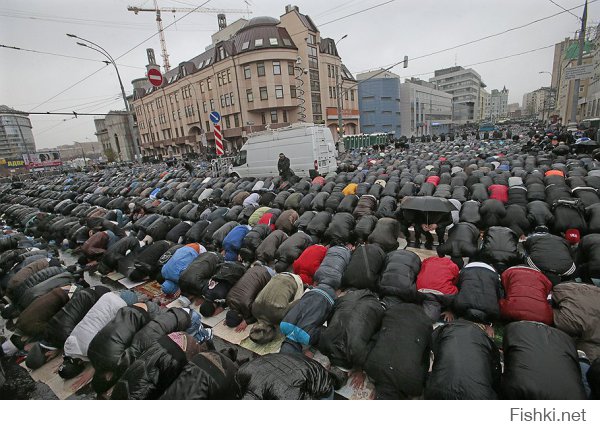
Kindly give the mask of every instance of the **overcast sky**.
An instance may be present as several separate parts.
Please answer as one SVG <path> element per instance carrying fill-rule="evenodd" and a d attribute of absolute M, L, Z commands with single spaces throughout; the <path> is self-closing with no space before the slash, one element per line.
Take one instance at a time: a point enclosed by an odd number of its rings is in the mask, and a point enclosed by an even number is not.
<path fill-rule="evenodd" d="M 65 33 L 72 33 L 98 43 L 117 59 L 126 91 L 131 92 L 131 80 L 145 75 L 146 48 L 153 47 L 160 63 L 160 47 L 154 13 L 135 14 L 126 10 L 128 5 L 152 7 L 153 0 L 0 0 L 0 44 L 82 58 L 70 58 L 0 48 L 0 103 L 26 111 L 75 111 L 98 113 L 124 108 L 114 68 L 103 66 L 100 54 L 75 44 Z M 548 0 L 397 0 L 347 18 L 341 17 L 383 3 L 387 0 L 298 0 L 295 4 L 317 24 L 323 37 L 337 38 L 349 34 L 338 46 L 343 61 L 354 74 L 400 61 L 406 55 L 413 58 L 510 29 L 563 11 Z M 404 78 L 412 76 L 428 79 L 436 69 L 458 65 L 466 66 L 552 45 L 573 34 L 579 27 L 578 19 L 568 12 L 515 31 L 442 53 L 411 61 L 408 68 L 397 67 L 391 70 Z M 509 103 L 522 101 L 522 94 L 550 83 L 550 76 L 538 71 L 551 71 L 554 50 L 548 47 L 529 54 L 472 66 L 481 75 L 489 90 L 506 86 L 509 90 Z M 191 13 L 166 30 L 166 40 L 172 66 L 196 56 L 209 45 L 211 34 L 218 29 L 215 14 Z M 76 141 L 96 140 L 93 117 L 64 117 L 35 115 L 31 117 L 37 148 L 47 148 Z M 251 15 L 227 14 L 229 24 L 240 17 L 270 16 L 280 17 L 287 1 L 265 0 L 243 0 L 206 1 L 206 7 L 219 8 L 250 9 Z M 198 0 L 159 0 L 159 6 L 194 7 L 204 3 Z M 588 25 L 597 22 L 600 10 L 600 1 L 596 0 L 589 5 Z M 163 12 L 163 22 L 166 27 L 186 14 Z M 554 0 L 567 9 L 583 4 L 584 0 Z M 97 73 L 71 88 L 66 89 L 99 69 Z M 150 36 L 148 41 L 124 55 L 128 51 Z M 583 8 L 572 11 L 580 17 Z"/>

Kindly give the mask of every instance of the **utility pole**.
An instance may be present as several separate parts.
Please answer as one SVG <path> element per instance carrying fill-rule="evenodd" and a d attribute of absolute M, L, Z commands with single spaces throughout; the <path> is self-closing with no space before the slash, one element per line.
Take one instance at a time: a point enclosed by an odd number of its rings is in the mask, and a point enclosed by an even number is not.
<path fill-rule="evenodd" d="M 579 35 L 579 47 L 577 63 L 578 67 L 582 65 L 582 59 L 584 50 L 585 38 L 587 19 L 587 10 L 588 4 L 587 0 L 586 0 L 581 21 L 581 29 Z M 579 94 L 580 84 L 580 79 L 576 79 L 573 86 L 572 107 L 570 122 L 574 123 L 577 122 L 577 114 Z"/>
<path fill-rule="evenodd" d="M 344 134 L 343 123 L 343 118 L 342 95 L 342 84 L 340 81 L 340 70 L 342 66 L 341 59 L 340 57 L 340 64 L 337 68 L 336 79 L 337 103 L 338 125 L 338 152 L 343 152 L 344 148 L 343 139 Z M 345 39 L 348 35 L 347 34 L 342 37 L 335 43 L 336 50 L 337 52 L 337 45 L 341 40 Z"/>

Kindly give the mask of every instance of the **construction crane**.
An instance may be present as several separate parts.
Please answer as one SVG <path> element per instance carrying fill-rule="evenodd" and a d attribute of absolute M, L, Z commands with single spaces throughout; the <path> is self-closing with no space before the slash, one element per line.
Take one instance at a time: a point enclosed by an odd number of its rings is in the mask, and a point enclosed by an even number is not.
<path fill-rule="evenodd" d="M 212 13 L 221 15 L 227 13 L 232 13 L 251 14 L 252 12 L 246 9 L 228 9 L 206 8 L 191 8 L 169 7 L 159 7 L 157 0 L 154 0 L 154 8 L 145 8 L 133 6 L 128 6 L 127 10 L 135 13 L 136 15 L 140 12 L 154 12 L 156 15 L 156 19 L 161 48 L 161 54 L 163 61 L 164 71 L 166 72 L 170 69 L 169 58 L 167 50 L 163 27 L 162 23 L 161 12 L 183 12 L 188 13 L 192 12 L 205 13 Z M 219 26 L 221 30 L 225 25 L 225 15 L 219 17 Z"/>

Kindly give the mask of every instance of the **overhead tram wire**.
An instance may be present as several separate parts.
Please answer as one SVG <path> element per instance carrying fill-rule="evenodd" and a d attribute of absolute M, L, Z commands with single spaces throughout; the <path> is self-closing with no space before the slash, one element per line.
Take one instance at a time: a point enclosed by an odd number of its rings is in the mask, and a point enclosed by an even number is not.
<path fill-rule="evenodd" d="M 100 62 L 104 63 L 104 61 L 95 59 L 75 56 L 50 52 L 18 47 L 0 44 L 0 48 L 2 48 L 20 51 L 34 53 L 42 54 L 60 57 L 89 61 L 96 62 Z M 126 67 L 140 69 L 146 70 L 144 67 L 134 66 L 122 64 L 116 64 L 122 67 Z"/>
<path fill-rule="evenodd" d="M 32 110 L 36 109 L 64 93 L 77 85 L 82 82 L 83 82 L 102 70 L 104 69 L 104 67 L 95 71 L 76 82 L 58 93 L 33 107 Z M 172 22 L 164 27 L 163 30 L 165 30 L 191 14 L 197 10 L 203 7 L 212 0 L 206 0 L 198 6 Z M 160 33 L 157 31 L 136 45 L 119 56 L 115 57 L 115 61 L 121 58 L 154 37 Z"/>
<path fill-rule="evenodd" d="M 409 61 L 413 61 L 453 50 L 502 35 L 512 32 L 555 17 L 584 6 L 584 3 L 566 10 L 541 18 L 529 22 L 521 25 L 504 30 L 500 32 L 485 36 L 450 47 L 412 58 Z M 404 62 L 404 57 L 403 59 L 386 68 L 383 68 L 378 72 L 366 79 L 361 82 L 364 82 L 373 79 L 383 73 L 388 71 Z M 357 82 L 343 91 L 346 93 L 350 90 L 358 86 Z M 591 0 L 587 3 L 590 4 L 597 2 L 599 0 Z"/>
<path fill-rule="evenodd" d="M 566 9 L 561 5 L 552 0 L 549 0 L 549 2 L 550 2 L 564 11 L 565 11 L 572 15 L 580 21 L 581 21 L 581 17 L 578 16 L 571 12 Z"/>

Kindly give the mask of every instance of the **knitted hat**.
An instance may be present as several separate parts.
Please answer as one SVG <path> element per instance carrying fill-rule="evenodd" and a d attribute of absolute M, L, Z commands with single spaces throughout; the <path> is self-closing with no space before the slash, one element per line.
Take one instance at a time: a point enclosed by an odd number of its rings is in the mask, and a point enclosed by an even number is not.
<path fill-rule="evenodd" d="M 130 306 L 138 302 L 138 298 L 136 293 L 130 290 L 119 291 L 118 293 L 121 299 L 123 299 L 128 306 Z"/>
<path fill-rule="evenodd" d="M 565 238 L 571 245 L 575 245 L 579 243 L 580 239 L 580 233 L 578 229 L 568 229 L 565 233 Z"/>
<path fill-rule="evenodd" d="M 243 320 L 243 319 L 242 315 L 238 312 L 232 309 L 231 309 L 226 313 L 225 324 L 229 327 L 237 327 Z"/>

